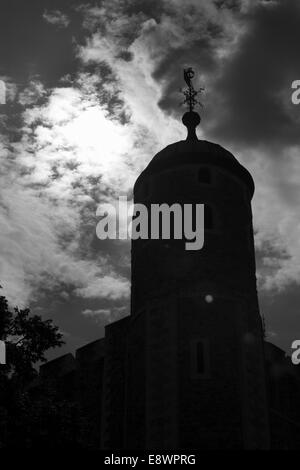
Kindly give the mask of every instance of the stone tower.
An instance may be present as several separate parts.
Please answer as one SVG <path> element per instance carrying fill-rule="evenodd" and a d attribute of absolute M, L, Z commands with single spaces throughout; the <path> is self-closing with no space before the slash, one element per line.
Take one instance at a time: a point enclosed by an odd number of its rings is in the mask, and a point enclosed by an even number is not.
<path fill-rule="evenodd" d="M 270 446 L 263 349 L 263 334 L 257 296 L 251 202 L 254 192 L 254 184 L 251 176 L 232 154 L 219 145 L 198 139 L 195 130 L 200 121 L 199 115 L 193 111 L 195 93 L 188 80 L 189 89 L 186 93 L 190 108 L 182 120 L 188 130 L 187 139 L 168 146 L 157 154 L 137 179 L 134 189 L 134 201 L 150 208 L 152 204 L 205 204 L 204 245 L 200 250 L 189 251 L 185 249 L 185 240 L 143 239 L 132 240 L 132 303 L 130 316 L 108 328 L 106 387 L 107 400 L 105 404 L 106 428 L 103 441 L 107 448 L 116 446 L 131 449 L 266 449 Z"/>
<path fill-rule="evenodd" d="M 217 144 L 197 139 L 195 129 L 200 120 L 198 113 L 189 110 L 182 119 L 188 130 L 187 140 L 170 145 L 157 154 L 138 178 L 134 188 L 134 201 L 149 206 L 153 204 L 205 204 L 205 246 L 199 251 L 186 251 L 183 240 L 132 240 L 132 308 L 129 332 L 127 364 L 128 372 L 126 392 L 125 445 L 130 448 L 224 449 L 228 448 L 265 449 L 269 447 L 262 327 L 257 298 L 251 202 L 254 191 L 253 178 L 232 154 Z"/>

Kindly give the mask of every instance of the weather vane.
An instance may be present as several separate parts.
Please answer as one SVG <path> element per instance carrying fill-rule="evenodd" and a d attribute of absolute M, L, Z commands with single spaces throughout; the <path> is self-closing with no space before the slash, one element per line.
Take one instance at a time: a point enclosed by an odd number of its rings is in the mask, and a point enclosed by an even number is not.
<path fill-rule="evenodd" d="M 193 86 L 192 81 L 193 77 L 194 79 L 195 74 L 194 70 L 191 67 L 184 69 L 184 79 L 189 89 L 181 90 L 185 97 L 183 104 L 187 104 L 190 112 L 192 112 L 195 106 L 198 104 L 201 106 L 203 106 L 201 102 L 196 99 L 198 93 L 202 93 L 204 90 L 204 88 L 200 88 L 200 89 L 196 91 Z"/>

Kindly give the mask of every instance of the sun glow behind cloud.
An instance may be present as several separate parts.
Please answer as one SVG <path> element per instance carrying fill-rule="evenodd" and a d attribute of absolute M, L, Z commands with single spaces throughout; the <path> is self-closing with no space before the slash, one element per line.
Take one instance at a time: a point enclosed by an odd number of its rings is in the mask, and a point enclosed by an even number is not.
<path fill-rule="evenodd" d="M 13 145 L 13 157 L 7 171 L 12 175 L 3 204 L 2 219 L 7 221 L 8 229 L 2 232 L 3 263 L 0 268 L 0 278 L 5 288 L 4 292 L 12 302 L 23 304 L 42 295 L 44 285 L 49 290 L 63 284 L 72 288 L 74 295 L 89 299 L 102 298 L 114 300 L 129 297 L 129 282 L 119 271 L 107 254 L 100 251 L 96 259 L 91 259 L 90 246 L 86 245 L 84 254 L 81 234 L 89 231 L 88 239 L 93 240 L 97 221 L 95 217 L 97 203 L 115 200 L 121 194 L 130 194 L 136 177 L 154 153 L 178 130 L 178 134 L 184 134 L 182 127 L 174 118 L 165 116 L 158 106 L 159 88 L 150 75 L 146 81 L 142 63 L 137 63 L 133 71 L 125 61 L 119 60 L 118 74 L 124 78 L 102 83 L 101 71 L 99 75 L 80 72 L 73 81 L 65 77 L 65 85 L 46 91 L 38 80 L 32 80 L 29 86 L 19 94 L 19 103 L 24 106 L 22 131 L 22 139 Z M 11 234 L 14 230 L 18 232 L 17 246 L 13 245 Z M 117 101 L 110 107 L 110 99 Z M 167 132 L 160 132 L 163 127 Z M 101 92 L 106 95 L 103 100 Z"/>
<path fill-rule="evenodd" d="M 34 108 L 27 112 L 26 119 L 28 126 L 35 126 L 34 133 L 34 148 L 40 158 L 34 157 L 37 162 L 35 177 L 37 183 L 39 179 L 39 168 L 43 162 L 48 170 L 44 176 L 49 177 L 51 166 L 55 164 L 57 171 L 63 169 L 64 174 L 60 174 L 61 178 L 57 178 L 57 182 L 68 174 L 67 166 L 76 166 L 76 170 L 70 170 L 71 180 L 65 182 L 70 185 L 78 178 L 102 176 L 101 185 L 112 185 L 116 175 L 119 173 L 119 181 L 124 191 L 128 190 L 131 181 L 126 181 L 124 173 L 124 167 L 133 154 L 134 132 L 130 124 L 122 126 L 117 120 L 108 119 L 107 110 L 97 103 L 94 96 L 92 99 L 83 95 L 80 90 L 71 87 L 54 89 L 47 104 L 41 108 Z"/>
<path fill-rule="evenodd" d="M 23 304 L 37 295 L 41 287 L 45 286 L 49 289 L 62 283 L 73 286 L 75 294 L 90 298 L 118 298 L 127 297 L 129 293 L 129 282 L 117 274 L 105 255 L 101 255 L 94 261 L 90 259 L 88 246 L 84 258 L 80 257 L 81 242 L 80 231 L 84 230 L 82 212 L 91 205 L 90 214 L 91 219 L 97 201 L 109 199 L 112 192 L 119 191 L 127 192 L 132 184 L 134 173 L 130 166 L 130 159 L 135 156 L 134 149 L 135 139 L 131 124 L 123 126 L 116 120 L 108 119 L 106 110 L 93 99 L 87 98 L 79 89 L 68 87 L 53 90 L 44 105 L 28 108 L 24 114 L 23 139 L 14 149 L 14 157 L 6 175 L 2 175 L 1 238 L 2 263 L 0 277 L 10 301 Z M 3 151 L 3 160 L 8 154 Z"/>

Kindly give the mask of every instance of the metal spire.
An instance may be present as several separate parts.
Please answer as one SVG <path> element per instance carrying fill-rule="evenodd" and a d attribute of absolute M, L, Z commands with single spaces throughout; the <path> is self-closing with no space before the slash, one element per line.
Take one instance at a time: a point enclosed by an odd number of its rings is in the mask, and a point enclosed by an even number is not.
<path fill-rule="evenodd" d="M 194 79 L 195 74 L 194 70 L 191 67 L 184 69 L 184 79 L 189 89 L 181 90 L 185 97 L 183 104 L 187 104 L 188 108 L 189 108 L 189 112 L 192 112 L 195 106 L 198 104 L 201 106 L 203 106 L 201 102 L 196 99 L 198 93 L 202 93 L 204 90 L 204 88 L 200 88 L 200 89 L 196 91 L 193 86 L 192 81 L 193 77 Z"/>
<path fill-rule="evenodd" d="M 194 107 L 198 104 L 201 106 L 203 106 L 201 102 L 196 99 L 198 93 L 202 93 L 204 90 L 204 88 L 200 88 L 200 89 L 196 91 L 193 86 L 192 81 L 195 75 L 194 70 L 190 67 L 185 69 L 184 70 L 184 79 L 188 87 L 187 89 L 181 91 L 185 97 L 183 104 L 186 104 L 188 107 L 188 111 L 184 115 L 182 119 L 183 124 L 187 127 L 188 132 L 187 139 L 189 141 L 193 141 L 198 140 L 196 132 L 196 127 L 200 124 L 201 119 L 198 113 L 194 111 Z"/>

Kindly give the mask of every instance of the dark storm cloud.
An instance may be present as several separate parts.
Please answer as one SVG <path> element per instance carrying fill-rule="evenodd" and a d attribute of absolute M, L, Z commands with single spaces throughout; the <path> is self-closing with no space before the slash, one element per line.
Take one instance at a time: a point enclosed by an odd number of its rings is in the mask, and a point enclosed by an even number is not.
<path fill-rule="evenodd" d="M 185 85 L 181 76 L 183 66 L 192 65 L 198 73 L 198 82 L 195 87 L 205 84 L 207 91 L 204 98 L 205 104 L 203 127 L 207 137 L 233 144 L 279 146 L 300 144 L 299 123 L 299 107 L 293 105 L 291 100 L 292 92 L 291 85 L 294 80 L 300 79 L 300 6 L 298 0 L 283 0 L 278 2 L 272 1 L 254 2 L 246 8 L 246 2 L 236 1 L 211 2 L 215 7 L 215 12 L 203 10 L 203 6 L 194 4 L 195 25 L 186 24 L 183 29 L 187 41 L 179 47 L 170 47 L 167 53 L 156 66 L 154 77 L 159 81 L 167 83 L 160 101 L 160 106 L 169 113 L 180 115 L 178 84 Z M 203 75 L 204 83 L 199 83 L 199 75 Z"/>
<path fill-rule="evenodd" d="M 300 77 L 300 9 L 298 0 L 287 0 L 274 5 L 257 7 L 248 19 L 248 30 L 239 42 L 237 50 L 231 58 L 227 61 L 219 79 L 215 82 L 213 96 L 210 100 L 219 103 L 219 107 L 214 106 L 211 113 L 215 113 L 219 118 L 207 124 L 212 126 L 210 130 L 210 135 L 233 142 L 239 142 L 247 145 L 286 146 L 300 143 L 299 124 L 300 109 L 291 103 L 291 83 Z"/>
<path fill-rule="evenodd" d="M 215 0 L 214 2 L 217 7 L 220 8 L 224 8 L 235 9 L 233 10 L 239 11 L 241 7 L 242 1 L 240 0 Z"/>
<path fill-rule="evenodd" d="M 177 114 L 182 114 L 182 108 L 179 107 L 180 100 L 184 99 L 179 92 L 179 84 L 183 87 L 185 86 L 183 79 L 183 68 L 192 65 L 194 69 L 200 71 L 199 64 L 201 64 L 201 71 L 207 74 L 211 73 L 216 67 L 216 61 L 213 47 L 207 38 L 201 38 L 194 43 L 192 50 L 187 50 L 183 47 L 175 50 L 171 50 L 157 68 L 153 75 L 155 79 L 159 80 L 168 77 L 168 85 L 164 91 L 164 95 L 160 101 L 159 106 L 167 110 L 171 110 Z M 197 61 L 195 55 L 195 50 L 198 50 Z"/>
<path fill-rule="evenodd" d="M 59 8 L 63 8 L 65 12 L 70 10 L 71 0 L 31 0 L 27 1 L 15 0 L 2 0 L 0 4 L 0 74 L 5 73 L 21 84 L 26 82 L 31 75 L 38 75 L 47 83 L 51 85 L 65 73 L 69 73 L 75 67 L 71 29 L 59 28 L 43 19 L 44 12 Z"/>
<path fill-rule="evenodd" d="M 127 11 L 127 14 L 135 14 L 138 12 L 142 12 L 147 16 L 151 17 L 157 20 L 159 20 L 164 8 L 163 6 L 163 2 L 160 0 L 152 0 L 150 3 L 149 0 L 135 0 L 135 1 L 128 2 L 130 1 L 124 2 L 124 5 Z"/>
<path fill-rule="evenodd" d="M 160 107 L 168 112 L 179 116 L 183 112 L 178 105 L 182 98 L 179 92 L 179 86 L 185 86 L 183 79 L 183 67 L 192 66 L 197 73 L 194 85 L 196 89 L 203 84 L 204 77 L 211 88 L 220 64 L 220 50 L 228 47 L 234 36 L 234 31 L 237 27 L 236 23 L 239 16 L 242 5 L 240 1 L 218 1 L 214 2 L 192 1 L 182 5 L 175 1 L 166 2 L 164 14 L 169 17 L 168 26 L 171 31 L 171 23 L 174 28 L 174 40 L 169 42 L 169 47 L 165 49 L 164 53 L 156 65 L 153 77 L 164 85 L 163 95 L 159 103 Z M 180 33 L 182 41 L 177 40 Z M 176 2 L 178 9 L 173 9 Z"/>

